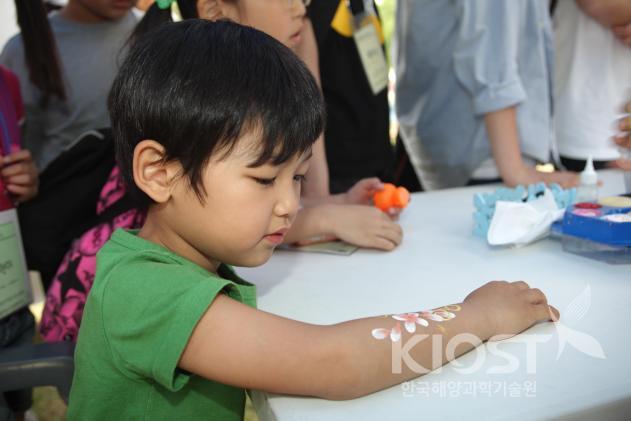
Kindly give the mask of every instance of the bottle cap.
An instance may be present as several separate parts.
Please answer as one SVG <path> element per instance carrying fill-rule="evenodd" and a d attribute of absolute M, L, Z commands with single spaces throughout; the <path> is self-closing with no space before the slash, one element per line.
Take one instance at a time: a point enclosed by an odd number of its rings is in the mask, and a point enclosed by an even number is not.
<path fill-rule="evenodd" d="M 598 176 L 595 170 L 594 171 L 593 160 L 591 156 L 589 156 L 586 162 L 585 169 L 581 172 L 580 177 L 581 185 L 596 185 L 598 181 Z"/>

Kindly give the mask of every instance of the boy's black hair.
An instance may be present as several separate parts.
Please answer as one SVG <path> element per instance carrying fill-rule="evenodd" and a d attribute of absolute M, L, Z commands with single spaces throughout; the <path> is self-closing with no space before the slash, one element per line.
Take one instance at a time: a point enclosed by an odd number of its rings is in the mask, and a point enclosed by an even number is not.
<path fill-rule="evenodd" d="M 321 93 L 309 70 L 291 50 L 263 32 L 228 21 L 213 22 L 191 19 L 182 22 L 167 24 L 139 38 L 132 46 L 113 84 L 108 103 L 118 163 L 127 186 L 143 206 L 152 201 L 134 184 L 132 162 L 135 145 L 143 139 L 152 139 L 163 145 L 166 151 L 165 161 L 178 160 L 200 201 L 206 197 L 200 177 L 212 154 L 219 151 L 227 157 L 241 135 L 250 130 L 261 131 L 262 138 L 258 159 L 251 163 L 252 168 L 268 163 L 277 165 L 308 150 L 322 132 L 325 119 L 325 107 Z"/>

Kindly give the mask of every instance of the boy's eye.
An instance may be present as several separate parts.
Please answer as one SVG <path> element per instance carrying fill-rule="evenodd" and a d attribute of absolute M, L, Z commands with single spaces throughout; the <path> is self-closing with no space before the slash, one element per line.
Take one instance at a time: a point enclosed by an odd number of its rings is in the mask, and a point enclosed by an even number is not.
<path fill-rule="evenodd" d="M 300 183 L 304 183 L 306 180 L 306 176 L 303 174 L 297 174 L 295 175 L 294 176 L 294 181 L 296 181 Z"/>
<path fill-rule="evenodd" d="M 265 186 L 270 186 L 274 184 L 275 180 L 275 178 L 259 178 L 255 177 L 254 179 L 257 183 L 262 185 Z"/>

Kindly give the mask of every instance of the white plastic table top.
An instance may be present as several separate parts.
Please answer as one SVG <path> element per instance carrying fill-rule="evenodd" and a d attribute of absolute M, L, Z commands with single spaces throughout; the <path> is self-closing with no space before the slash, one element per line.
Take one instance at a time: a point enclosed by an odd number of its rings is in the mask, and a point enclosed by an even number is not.
<path fill-rule="evenodd" d="M 631 321 L 631 265 L 612 265 L 563 252 L 559 241 L 546 239 L 522 248 L 491 249 L 482 238 L 472 236 L 473 193 L 495 188 L 487 186 L 416 194 L 400 219 L 405 235 L 403 244 L 391 253 L 359 249 L 351 257 L 279 251 L 262 267 L 237 270 L 240 274 L 258 286 L 258 308 L 283 316 L 311 323 L 330 324 L 360 317 L 415 311 L 461 301 L 468 293 L 490 279 L 524 280 L 546 292 L 550 302 L 562 311 L 562 323 L 572 331 L 560 331 L 551 323 L 537 325 L 510 341 L 499 344 L 495 351 L 486 344 L 438 370 L 409 383 L 397 386 L 351 401 L 329 401 L 315 398 L 275 395 L 255 391 L 251 394 L 261 420 L 419 420 L 423 418 L 460 419 L 548 419 L 568 416 L 574 419 L 623 419 L 631 413 L 631 377 L 629 325 Z M 624 192 L 623 178 L 619 172 L 608 171 L 600 176 L 605 182 L 600 195 Z M 606 358 L 596 358 L 600 347 Z"/>

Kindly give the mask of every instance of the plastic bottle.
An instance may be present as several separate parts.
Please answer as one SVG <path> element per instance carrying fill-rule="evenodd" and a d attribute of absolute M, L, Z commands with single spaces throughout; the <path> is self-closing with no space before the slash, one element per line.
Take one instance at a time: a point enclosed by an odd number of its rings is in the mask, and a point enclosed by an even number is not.
<path fill-rule="evenodd" d="M 578 202 L 594 202 L 598 200 L 598 175 L 594 169 L 592 156 L 589 156 L 584 169 L 580 175 L 580 184 L 577 193 L 577 198 Z"/>
<path fill-rule="evenodd" d="M 410 193 L 405 187 L 397 187 L 390 183 L 385 183 L 383 190 L 376 192 L 373 197 L 373 201 L 375 206 L 385 212 L 391 208 L 405 208 L 409 202 L 410 198 Z"/>

